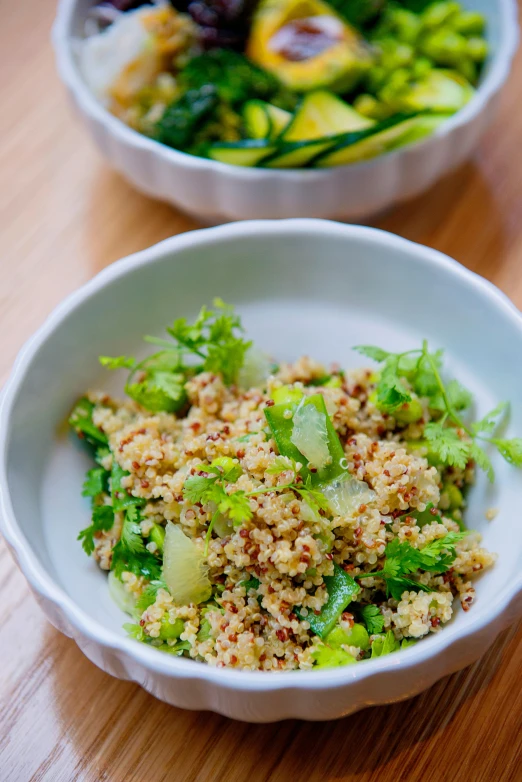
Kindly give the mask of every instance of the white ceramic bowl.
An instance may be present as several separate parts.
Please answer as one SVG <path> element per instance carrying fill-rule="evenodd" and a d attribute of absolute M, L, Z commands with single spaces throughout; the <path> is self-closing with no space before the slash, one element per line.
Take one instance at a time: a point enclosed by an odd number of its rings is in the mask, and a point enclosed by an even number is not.
<path fill-rule="evenodd" d="M 238 719 L 261 722 L 286 718 L 327 719 L 345 715 L 367 705 L 411 697 L 441 677 L 471 663 L 488 648 L 499 632 L 522 612 L 522 527 L 517 512 L 522 494 L 522 473 L 495 457 L 497 480 L 493 489 L 480 478 L 472 493 L 468 522 L 483 532 L 486 546 L 500 555 L 496 566 L 476 581 L 478 599 L 468 614 L 458 610 L 450 625 L 408 650 L 352 666 L 321 672 L 260 673 L 220 669 L 166 655 L 127 638 L 121 627 L 126 618 L 109 598 L 106 577 L 75 541 L 78 531 L 89 523 L 89 505 L 79 494 L 89 460 L 75 438 L 57 434 L 75 399 L 90 387 L 110 388 L 110 375 L 98 367 L 98 354 L 131 354 L 141 347 L 143 333 L 161 333 L 174 317 L 191 315 L 217 295 L 236 305 L 253 340 L 275 356 L 290 360 L 304 353 L 348 366 L 360 366 L 362 358 L 349 349 L 355 344 L 366 343 L 404 350 L 427 338 L 434 347 L 446 346 L 449 369 L 476 393 L 478 413 L 483 414 L 503 398 L 513 400 L 512 433 L 522 433 L 522 408 L 518 403 L 522 374 L 522 317 L 506 297 L 490 284 L 438 252 L 373 229 L 313 220 L 238 223 L 178 236 L 112 265 L 61 304 L 21 352 L 3 396 L 0 413 L 0 527 L 44 612 L 58 629 L 72 637 L 95 664 L 117 677 L 135 680 L 160 699 L 184 708 L 212 710 Z M 493 505 L 500 510 L 493 522 L 486 522 L 484 512 Z"/>
<path fill-rule="evenodd" d="M 234 167 L 178 152 L 141 135 L 111 115 L 92 95 L 82 80 L 74 55 L 73 39 L 81 37 L 89 0 L 60 0 L 53 36 L 59 74 L 66 86 L 71 99 L 94 140 L 111 165 L 142 192 L 170 203 L 207 221 L 260 218 L 315 217 L 360 220 L 420 193 L 467 158 L 496 111 L 500 90 L 508 75 L 518 40 L 516 0 L 463 0 L 463 5 L 480 11 L 487 17 L 491 54 L 480 87 L 471 102 L 433 135 L 421 143 L 360 164 L 329 169 L 281 171 Z"/>

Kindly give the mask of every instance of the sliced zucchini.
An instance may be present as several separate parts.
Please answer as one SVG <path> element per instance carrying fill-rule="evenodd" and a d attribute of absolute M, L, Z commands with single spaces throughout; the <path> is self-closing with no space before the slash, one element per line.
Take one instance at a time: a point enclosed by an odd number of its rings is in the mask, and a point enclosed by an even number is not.
<path fill-rule="evenodd" d="M 336 137 L 333 138 L 324 138 L 311 141 L 306 141 L 282 143 L 274 154 L 262 162 L 262 167 L 275 168 L 300 168 L 304 167 L 314 158 L 336 145 Z"/>
<path fill-rule="evenodd" d="M 368 133 L 358 139 L 352 134 L 337 144 L 332 150 L 328 150 L 313 161 L 313 166 L 322 167 L 345 165 L 369 159 L 407 144 L 417 141 L 433 132 L 439 125 L 447 119 L 447 115 L 419 115 L 407 118 L 399 115 L 380 124 L 373 133 Z"/>
<path fill-rule="evenodd" d="M 248 137 L 254 139 L 264 139 L 277 137 L 286 127 L 292 118 L 291 113 L 263 101 L 255 99 L 246 102 L 243 109 L 243 116 Z"/>
<path fill-rule="evenodd" d="M 282 135 L 284 141 L 294 141 L 313 140 L 351 131 L 355 131 L 369 128 L 375 124 L 374 120 L 362 116 L 346 103 L 335 95 L 325 90 L 318 90 L 308 94 L 303 100 L 292 121 Z"/>
<path fill-rule="evenodd" d="M 275 147 L 265 140 L 244 140 L 235 142 L 222 142 L 216 143 L 210 146 L 208 152 L 208 157 L 219 162 L 237 166 L 254 167 L 275 151 Z"/>

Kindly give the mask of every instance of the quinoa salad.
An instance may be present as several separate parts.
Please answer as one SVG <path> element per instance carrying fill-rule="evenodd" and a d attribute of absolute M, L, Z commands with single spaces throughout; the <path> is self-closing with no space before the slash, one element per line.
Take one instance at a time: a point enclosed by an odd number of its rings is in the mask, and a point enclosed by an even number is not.
<path fill-rule="evenodd" d="M 480 533 L 468 530 L 464 521 L 467 493 L 479 468 L 495 480 L 489 453 L 495 449 L 513 466 L 522 466 L 522 440 L 498 435 L 508 406 L 503 402 L 481 420 L 472 420 L 473 395 L 444 372 L 442 350 L 432 351 L 426 342 L 400 355 L 372 346 L 357 346 L 367 365 L 346 372 L 336 365 L 327 367 L 310 357 L 276 365 L 247 340 L 234 309 L 216 299 L 212 309 L 203 308 L 194 323 L 180 317 L 167 329 L 168 339 L 145 337 L 157 350 L 142 362 L 128 356 L 99 357 L 108 370 L 127 370 L 126 399 L 114 399 L 102 391 L 90 391 L 76 403 L 68 422 L 94 459 L 82 489 L 93 510 L 90 524 L 77 536 L 86 551 L 108 575 L 108 590 L 130 619 L 123 627 L 131 637 L 158 650 L 220 667 L 265 671 L 314 670 L 347 665 L 395 652 L 441 630 L 457 610 L 469 611 L 475 600 L 475 577 L 495 563 L 495 555 L 482 547 Z"/>

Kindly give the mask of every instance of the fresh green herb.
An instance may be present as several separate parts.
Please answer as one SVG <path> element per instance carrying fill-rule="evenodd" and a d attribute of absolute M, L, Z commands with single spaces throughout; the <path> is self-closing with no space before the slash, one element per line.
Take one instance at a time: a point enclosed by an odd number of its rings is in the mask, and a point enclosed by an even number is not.
<path fill-rule="evenodd" d="M 86 479 L 83 484 L 82 491 L 82 496 L 86 497 L 95 498 L 102 493 L 107 491 L 109 474 L 106 470 L 101 467 L 93 468 L 87 472 Z"/>
<path fill-rule="evenodd" d="M 122 468 L 113 457 L 110 482 L 111 486 L 111 494 L 112 504 L 115 512 L 123 510 L 132 507 L 141 507 L 147 502 L 142 498 L 132 496 L 122 485 L 122 479 L 130 474 Z"/>
<path fill-rule="evenodd" d="M 107 437 L 93 422 L 92 418 L 94 409 L 94 404 L 84 396 L 76 404 L 69 418 L 69 424 L 76 432 L 81 437 L 94 446 L 105 445 L 107 442 Z"/>
<path fill-rule="evenodd" d="M 390 630 L 384 635 L 380 635 L 374 638 L 371 649 L 371 657 L 374 658 L 386 655 L 398 651 L 401 647 L 392 630 Z"/>
<path fill-rule="evenodd" d="M 412 401 L 414 393 L 427 398 L 431 409 L 440 413 L 440 418 L 425 425 L 424 433 L 430 452 L 438 458 L 442 464 L 464 469 L 470 460 L 475 460 L 479 467 L 484 470 L 490 480 L 494 480 L 494 472 L 490 459 L 479 442 L 489 443 L 495 446 L 503 458 L 516 467 L 522 467 L 522 438 L 500 439 L 491 436 L 496 428 L 502 415 L 507 407 L 507 403 L 501 403 L 481 420 L 468 426 L 458 413 L 470 406 L 472 399 L 472 394 L 455 380 L 445 384 L 442 379 L 442 351 L 431 353 L 428 348 L 428 344 L 425 340 L 421 349 L 394 354 L 372 346 L 361 346 L 354 348 L 364 355 L 382 364 L 382 368 L 377 385 L 377 401 L 380 409 L 393 415 L 404 405 Z"/>
<path fill-rule="evenodd" d="M 251 343 L 243 339 L 241 322 L 234 310 L 219 299 L 214 299 L 214 311 L 203 307 L 194 323 L 190 325 L 185 318 L 178 319 L 167 331 L 174 341 L 145 336 L 145 341 L 161 345 L 164 349 L 139 362 L 128 356 L 110 357 L 101 355 L 100 363 L 108 369 L 130 369 L 130 374 L 124 390 L 127 394 L 145 408 L 154 412 L 163 411 L 174 413 L 183 408 L 188 400 L 184 384 L 197 372 L 206 371 L 222 374 L 224 381 L 228 384 L 234 383 Z"/>
<path fill-rule="evenodd" d="M 117 577 L 121 579 L 122 573 L 128 571 L 151 580 L 159 580 L 161 576 L 161 562 L 147 550 L 141 532 L 141 528 L 139 523 L 141 519 L 139 508 L 134 504 L 126 509 L 120 539 L 113 549 L 111 567 Z"/>
<path fill-rule="evenodd" d="M 114 523 L 114 513 L 113 508 L 109 505 L 101 505 L 93 507 L 92 518 L 90 526 L 82 530 L 78 535 L 77 539 L 82 541 L 82 546 L 86 554 L 90 556 L 93 552 L 95 547 L 94 540 L 96 533 L 103 531 L 107 531 L 111 529 Z"/>
<path fill-rule="evenodd" d="M 250 579 L 243 581 L 239 582 L 238 585 L 244 586 L 247 594 L 252 589 L 257 590 L 260 585 L 260 581 L 256 577 L 252 576 Z"/>
<path fill-rule="evenodd" d="M 414 548 L 410 543 L 395 538 L 385 548 L 385 561 L 382 570 L 358 575 L 358 580 L 370 577 L 385 579 L 388 594 L 397 600 L 401 599 L 403 592 L 408 590 L 430 592 L 431 589 L 417 581 L 408 577 L 420 570 L 438 573 L 444 573 L 450 568 L 456 557 L 456 544 L 465 537 L 467 533 L 457 533 L 449 532 L 442 538 L 432 541 L 421 549 Z"/>
<path fill-rule="evenodd" d="M 370 635 L 381 633 L 384 627 L 384 619 L 381 611 L 378 606 L 371 604 L 362 607 L 360 611 L 361 617 L 367 630 Z"/>
<path fill-rule="evenodd" d="M 238 490 L 231 493 L 227 493 L 227 474 L 222 467 L 214 463 L 208 466 L 200 465 L 198 473 L 186 479 L 183 488 L 183 497 L 193 504 L 200 503 L 204 505 L 213 503 L 216 507 L 207 530 L 205 552 L 208 553 L 208 547 L 214 525 L 220 514 L 226 516 L 237 526 L 252 519 L 253 515 L 248 499 L 262 494 L 290 490 L 300 495 L 317 516 L 320 510 L 327 511 L 329 507 L 327 499 L 320 490 L 312 486 L 310 476 L 308 476 L 305 483 L 298 482 L 296 477 L 293 481 L 282 485 L 264 486 L 249 492 Z M 296 462 L 286 457 L 276 457 L 267 472 L 278 475 L 291 469 L 297 477 L 298 471 Z M 238 466 L 231 458 L 223 457 L 230 461 L 233 469 L 237 470 Z M 228 477 L 237 480 L 237 473 L 228 472 Z"/>
<path fill-rule="evenodd" d="M 168 588 L 166 584 L 163 580 L 159 579 L 158 580 L 154 580 L 147 584 L 140 596 L 138 598 L 136 604 L 136 615 L 141 616 L 148 607 L 154 604 L 159 590 L 162 589 L 168 592 Z"/>

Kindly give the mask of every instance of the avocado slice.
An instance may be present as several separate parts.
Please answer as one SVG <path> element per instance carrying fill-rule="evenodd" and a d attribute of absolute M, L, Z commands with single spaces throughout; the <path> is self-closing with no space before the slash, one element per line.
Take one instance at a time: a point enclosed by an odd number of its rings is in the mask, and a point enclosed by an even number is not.
<path fill-rule="evenodd" d="M 281 82 L 296 92 L 307 92 L 313 89 L 326 88 L 338 93 L 349 91 L 370 68 L 373 58 L 371 51 L 355 28 L 345 21 L 326 3 L 321 0 L 262 0 L 254 15 L 246 53 L 251 60 L 278 77 Z"/>

